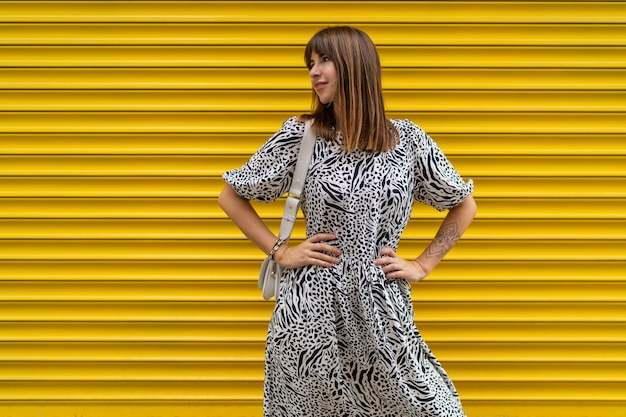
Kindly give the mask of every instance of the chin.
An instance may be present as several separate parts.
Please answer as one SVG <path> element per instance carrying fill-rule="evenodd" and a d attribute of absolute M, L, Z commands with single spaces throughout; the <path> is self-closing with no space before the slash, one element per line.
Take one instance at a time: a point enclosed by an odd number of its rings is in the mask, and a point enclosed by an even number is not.
<path fill-rule="evenodd" d="M 321 103 L 325 105 L 327 105 L 331 103 L 332 103 L 332 98 L 330 98 L 322 99 L 321 97 L 319 98 Z"/>

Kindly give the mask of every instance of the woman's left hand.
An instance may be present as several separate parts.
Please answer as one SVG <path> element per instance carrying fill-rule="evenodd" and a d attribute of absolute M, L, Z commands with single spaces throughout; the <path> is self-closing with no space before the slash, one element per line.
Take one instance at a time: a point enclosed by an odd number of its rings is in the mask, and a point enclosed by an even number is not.
<path fill-rule="evenodd" d="M 388 247 L 386 247 L 381 249 L 381 257 L 374 260 L 374 264 L 378 266 L 382 266 L 382 271 L 384 272 L 387 279 L 394 279 L 403 278 L 408 281 L 417 282 L 423 280 L 428 274 L 417 260 L 410 261 L 399 257 L 393 249 Z"/>

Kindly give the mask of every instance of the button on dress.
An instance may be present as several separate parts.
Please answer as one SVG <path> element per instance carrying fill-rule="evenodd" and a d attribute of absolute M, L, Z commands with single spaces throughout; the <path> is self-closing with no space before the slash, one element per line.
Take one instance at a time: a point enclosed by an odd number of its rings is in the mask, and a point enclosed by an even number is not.
<path fill-rule="evenodd" d="M 373 264 L 383 247 L 397 248 L 403 231 L 409 220 L 414 199 L 442 211 L 454 207 L 473 191 L 473 181 L 464 181 L 436 144 L 424 131 L 411 121 L 391 119 L 400 136 L 399 145 L 387 152 L 346 151 L 341 149 L 341 134 L 334 140 L 317 139 L 301 199 L 308 237 L 318 233 L 334 233 L 337 239 L 329 243 L 342 249 L 341 263 L 328 268 L 311 265 L 285 270 L 281 279 L 280 290 L 268 328 L 265 359 L 264 412 L 265 417 L 392 417 L 452 417 L 465 416 L 454 385 L 421 336 L 415 325 L 410 285 L 405 279 L 388 280 L 380 267 Z M 294 117 L 285 121 L 282 127 L 241 168 L 225 172 L 223 177 L 241 197 L 264 202 L 273 201 L 288 192 L 305 126 Z"/>

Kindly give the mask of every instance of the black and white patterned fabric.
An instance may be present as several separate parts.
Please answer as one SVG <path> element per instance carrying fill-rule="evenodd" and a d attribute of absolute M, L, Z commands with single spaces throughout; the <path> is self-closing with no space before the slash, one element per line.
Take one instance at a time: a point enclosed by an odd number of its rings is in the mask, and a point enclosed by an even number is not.
<path fill-rule="evenodd" d="M 394 149 L 383 153 L 340 150 L 341 138 L 317 141 L 302 196 L 302 205 L 308 237 L 318 233 L 333 233 L 338 237 L 333 243 L 342 250 L 341 263 L 329 268 L 313 266 L 285 270 L 267 335 L 265 369 L 264 412 L 266 417 L 382 417 L 465 416 L 455 387 L 416 329 L 409 283 L 401 279 L 387 281 L 381 268 L 372 263 L 384 246 L 397 249 L 401 234 L 409 219 L 414 198 L 441 211 L 453 207 L 473 191 L 473 183 L 462 179 L 436 144 L 425 132 L 409 120 L 392 120 L 402 139 Z M 226 172 L 222 177 L 244 198 L 268 202 L 276 199 L 288 191 L 305 125 L 291 118 L 239 169 Z"/>

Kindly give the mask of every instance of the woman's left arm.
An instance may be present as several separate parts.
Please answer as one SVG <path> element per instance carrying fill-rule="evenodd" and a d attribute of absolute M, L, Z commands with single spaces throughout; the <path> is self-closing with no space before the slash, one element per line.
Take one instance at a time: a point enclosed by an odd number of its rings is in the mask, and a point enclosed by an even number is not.
<path fill-rule="evenodd" d="M 388 279 L 404 278 L 410 281 L 421 281 L 435 268 L 442 259 L 458 241 L 474 219 L 477 208 L 473 198 L 470 194 L 460 203 L 449 210 L 440 227 L 435 237 L 423 252 L 414 260 L 410 261 L 399 257 L 393 249 L 386 247 L 381 250 L 381 258 L 375 259 L 374 264 L 384 267 L 382 269 Z"/>

